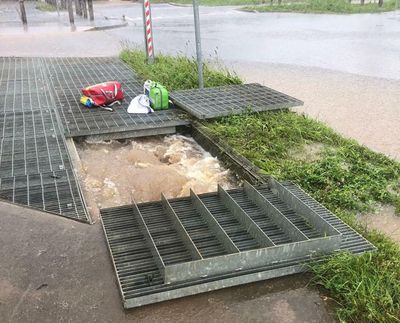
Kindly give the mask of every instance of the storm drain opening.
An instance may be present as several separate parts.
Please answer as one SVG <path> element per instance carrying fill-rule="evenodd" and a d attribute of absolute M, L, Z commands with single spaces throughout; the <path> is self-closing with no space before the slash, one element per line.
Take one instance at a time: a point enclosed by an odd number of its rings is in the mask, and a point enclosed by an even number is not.
<path fill-rule="evenodd" d="M 191 127 L 182 127 L 174 134 L 119 139 L 96 136 L 82 137 L 67 140 L 74 167 L 80 182 L 92 219 L 100 217 L 125 308 L 130 308 L 251 282 L 292 274 L 307 270 L 307 262 L 317 261 L 339 250 L 345 250 L 357 254 L 376 248 L 292 183 L 281 183 L 271 178 L 263 177 L 247 159 L 234 152 L 199 123 L 193 123 Z"/>
<path fill-rule="evenodd" d="M 75 139 L 74 144 L 69 146 L 73 153 L 74 167 L 80 180 L 82 189 L 92 218 L 98 218 L 99 209 L 129 204 L 134 200 L 138 202 L 158 201 L 163 193 L 166 198 L 189 196 L 191 188 L 198 193 L 214 192 L 219 184 L 226 189 L 238 187 L 238 180 L 234 173 L 225 167 L 219 159 L 214 157 L 201 146 L 188 134 L 177 134 L 172 135 L 141 137 L 143 138 L 102 140 L 92 137 Z"/>
<path fill-rule="evenodd" d="M 292 274 L 307 270 L 307 262 L 317 261 L 339 250 L 345 250 L 357 254 L 376 248 L 292 183 L 281 183 L 271 178 L 260 177 L 252 164 L 244 157 L 236 154 L 219 142 L 199 124 L 194 124 L 190 129 L 190 135 L 184 132 L 171 135 L 119 140 L 99 141 L 91 139 L 77 140 L 76 148 L 81 168 L 81 180 L 84 191 L 94 199 L 95 206 L 100 212 L 102 223 L 125 308 L 130 308 L 246 283 Z"/>

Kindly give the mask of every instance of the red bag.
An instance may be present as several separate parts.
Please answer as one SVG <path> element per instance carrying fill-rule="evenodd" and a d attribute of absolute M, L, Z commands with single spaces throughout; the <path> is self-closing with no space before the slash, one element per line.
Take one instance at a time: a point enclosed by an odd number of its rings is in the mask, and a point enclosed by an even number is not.
<path fill-rule="evenodd" d="M 109 81 L 111 82 L 106 82 L 90 86 L 85 88 L 81 90 L 83 95 L 93 100 L 94 105 L 99 106 L 106 106 L 111 105 L 114 103 L 120 103 L 124 98 L 124 94 L 120 83 L 116 81 Z"/>

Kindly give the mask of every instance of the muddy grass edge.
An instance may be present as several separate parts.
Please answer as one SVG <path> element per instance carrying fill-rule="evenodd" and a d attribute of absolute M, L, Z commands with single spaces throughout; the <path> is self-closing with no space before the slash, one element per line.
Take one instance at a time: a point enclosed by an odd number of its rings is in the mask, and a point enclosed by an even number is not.
<path fill-rule="evenodd" d="M 263 12 L 298 13 L 323 14 L 354 14 L 377 13 L 392 11 L 396 10 L 396 0 L 385 0 L 380 8 L 377 3 L 366 3 L 362 5 L 358 3 L 351 3 L 346 0 L 307 0 L 303 2 L 286 2 L 271 4 L 266 4 L 245 6 L 239 9 L 240 11 L 263 13 Z"/>
<path fill-rule="evenodd" d="M 314 198 L 328 208 L 379 248 L 377 252 L 354 256 L 344 253 L 331 258 L 326 262 L 314 265 L 310 268 L 314 275 L 313 283 L 322 286 L 329 291 L 331 297 L 338 303 L 337 313 L 339 321 L 352 321 L 375 322 L 400 321 L 400 246 L 383 234 L 363 227 L 356 220 L 356 215 L 361 212 L 375 210 L 382 204 L 392 204 L 400 212 L 400 164 L 382 154 L 376 153 L 352 140 L 343 137 L 322 123 L 291 111 L 279 111 L 226 117 L 208 122 L 202 122 L 209 132 L 229 146 L 237 153 L 244 156 L 261 169 L 262 175 L 271 175 L 280 180 L 290 180 L 298 184 Z M 151 79 L 162 83 L 170 90 L 197 88 L 196 61 L 182 56 L 159 55 L 154 65 L 145 65 L 145 55 L 139 50 L 126 50 L 122 51 L 120 57 L 144 79 Z M 242 83 L 241 79 L 234 73 L 223 68 L 217 70 L 205 64 L 205 86 L 213 86 Z M 301 157 L 301 152 L 311 143 L 320 143 L 322 147 L 315 158 L 308 160 Z"/>
<path fill-rule="evenodd" d="M 350 14 L 373 13 L 378 13 L 392 11 L 396 10 L 396 0 L 384 0 L 382 7 L 379 7 L 378 3 L 366 3 L 362 5 L 359 3 L 351 3 L 347 0 L 293 0 L 285 0 L 280 3 L 278 1 L 272 2 L 260 0 L 203 0 L 198 3 L 202 6 L 243 6 L 236 9 L 241 11 L 258 13 L 267 12 L 273 12 L 288 13 L 292 12 L 297 13 L 328 14 Z M 166 0 L 155 0 L 154 3 L 167 3 L 176 6 L 192 6 L 192 0 L 176 0 L 172 1 Z"/>

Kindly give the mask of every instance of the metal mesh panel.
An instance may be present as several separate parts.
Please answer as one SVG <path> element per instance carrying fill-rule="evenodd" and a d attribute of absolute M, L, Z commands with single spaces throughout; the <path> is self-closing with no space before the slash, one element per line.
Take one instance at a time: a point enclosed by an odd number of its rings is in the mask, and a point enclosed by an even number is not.
<path fill-rule="evenodd" d="M 38 110 L 42 108 L 49 108 L 50 104 L 48 98 L 45 94 L 47 89 L 44 75 L 41 66 L 39 58 L 18 58 L 8 57 L 0 59 L 0 113 Z"/>
<path fill-rule="evenodd" d="M 80 220 L 87 221 L 85 206 L 80 198 L 80 194 L 71 170 L 62 170 L 53 172 L 44 172 L 26 175 L 20 175 L 9 177 L 2 177 L 0 180 L 0 197 L 8 200 L 17 203 L 40 209 L 49 212 Z"/>
<path fill-rule="evenodd" d="M 144 115 L 127 113 L 126 109 L 133 98 L 143 92 L 143 82 L 123 62 L 116 58 L 48 58 L 44 59 L 56 104 L 57 109 L 61 117 L 65 131 L 67 136 L 77 136 L 147 129 L 154 129 L 189 124 L 186 114 L 176 109 L 172 109 Z M 125 94 L 125 100 L 121 106 L 116 106 L 114 112 L 110 112 L 99 109 L 88 109 L 78 102 L 81 95 L 80 90 L 87 86 L 111 80 L 117 80 L 122 83 Z"/>
<path fill-rule="evenodd" d="M 57 112 L 53 109 L 54 104 L 50 95 L 41 58 L 0 58 L 0 198 L 4 198 L 14 202 L 79 220 L 88 221 L 87 215 L 79 188 L 74 175 L 63 135 L 58 122 Z"/>
<path fill-rule="evenodd" d="M 198 195 L 199 199 L 211 217 L 218 223 L 219 229 L 207 222 L 193 201 L 193 196 L 168 200 L 115 207 L 101 210 L 103 226 L 120 286 L 125 308 L 134 307 L 202 292 L 280 276 L 306 270 L 305 262 L 324 260 L 326 254 L 310 249 L 309 253 L 299 252 L 297 248 L 316 241 L 320 244 L 336 243 L 334 249 L 346 250 L 355 254 L 375 250 L 374 246 L 299 188 L 291 183 L 282 183 L 278 194 L 268 183 L 251 188 L 271 210 L 275 210 L 284 221 L 276 222 L 263 206 L 253 200 L 246 187 L 217 193 L 209 193 Z M 230 272 L 213 273 L 216 267 L 204 267 L 206 274 L 193 280 L 188 279 L 171 283 L 165 282 L 168 267 L 182 265 L 190 271 L 197 271 L 204 258 L 208 263 L 217 262 L 222 268 L 226 264 L 225 259 L 253 251 L 261 252 L 260 236 L 253 233 L 256 225 L 272 242 L 271 248 L 282 248 L 289 251 L 291 245 L 296 244 L 291 252 L 282 251 L 279 258 L 267 265 L 259 267 L 247 263 L 247 268 L 239 268 Z M 222 194 L 229 195 L 232 202 L 252 223 L 248 228 L 222 200 Z M 333 230 L 329 234 L 313 221 L 316 217 Z M 222 240 L 228 238 L 237 248 L 237 252 L 228 250 Z M 221 240 L 218 230 L 222 230 L 227 235 Z M 247 260 L 258 262 L 260 256 L 256 256 Z M 335 239 L 340 235 L 341 240 L 329 240 L 330 235 Z M 185 276 L 192 273 L 180 272 Z M 302 211 L 296 209 L 300 204 Z M 282 225 L 285 221 L 291 225 Z M 294 234 L 293 230 L 297 231 L 299 235 Z M 193 249 L 199 254 L 193 254 Z M 184 266 L 191 263 L 189 267 Z"/>
<path fill-rule="evenodd" d="M 237 114 L 241 114 L 247 112 L 255 112 L 280 109 L 303 105 L 303 102 L 297 99 L 259 84 L 253 83 L 254 84 L 232 85 L 228 86 L 176 91 L 171 93 L 171 98 L 177 106 L 178 106 L 199 119 L 207 119 Z"/>

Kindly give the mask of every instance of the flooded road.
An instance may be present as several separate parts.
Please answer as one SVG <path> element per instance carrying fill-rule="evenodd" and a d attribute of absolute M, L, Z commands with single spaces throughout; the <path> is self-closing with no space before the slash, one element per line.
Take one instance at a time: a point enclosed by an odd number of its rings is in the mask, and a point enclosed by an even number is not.
<path fill-rule="evenodd" d="M 345 15 L 282 13 L 252 13 L 239 11 L 236 7 L 200 7 L 200 17 L 203 55 L 207 59 L 219 59 L 228 64 L 253 63 L 284 64 L 320 68 L 369 76 L 400 80 L 400 11 L 377 14 L 361 14 Z M 142 10 L 140 4 L 123 1 L 96 2 L 94 6 L 95 16 L 94 26 L 103 25 L 107 22 L 120 23 L 122 15 L 126 15 L 129 26 L 124 28 L 93 32 L 60 32 L 60 28 L 66 28 L 68 18 L 64 12 L 58 20 L 57 13 L 46 13 L 30 10 L 27 15 L 31 26 L 38 20 L 45 22 L 59 22 L 52 27 L 46 24 L 46 33 L 35 33 L 34 39 L 30 33 L 13 34 L 9 29 L 13 26 L 19 27 L 18 17 L 13 10 L 12 15 L 0 5 L 0 54 L 22 56 L 103 56 L 118 55 L 121 49 L 121 42 L 132 42 L 143 48 L 143 33 Z M 195 47 L 193 21 L 193 12 L 191 7 L 180 7 L 163 4 L 153 4 L 152 8 L 154 37 L 156 55 L 161 52 L 191 56 L 195 55 Z M 87 24 L 76 18 L 77 26 Z M 104 20 L 105 15 L 114 20 Z"/>
<path fill-rule="evenodd" d="M 396 213 L 395 207 L 388 205 L 382 205 L 377 211 L 373 212 L 368 212 L 361 214 L 357 215 L 357 220 L 364 226 L 368 229 L 375 229 L 379 231 L 384 233 L 395 241 L 400 243 L 400 217 Z"/>
<path fill-rule="evenodd" d="M 221 184 L 225 189 L 235 186 L 235 181 L 231 172 L 224 168 L 219 161 L 207 152 L 190 137 L 179 135 L 161 137 L 153 137 L 131 140 L 103 142 L 87 141 L 76 145 L 82 166 L 80 174 L 85 191 L 89 193 L 99 208 L 130 204 L 132 196 L 136 202 L 143 202 L 159 200 L 162 192 L 169 198 L 188 196 L 191 188 L 198 194 L 217 190 L 217 184 Z"/>

